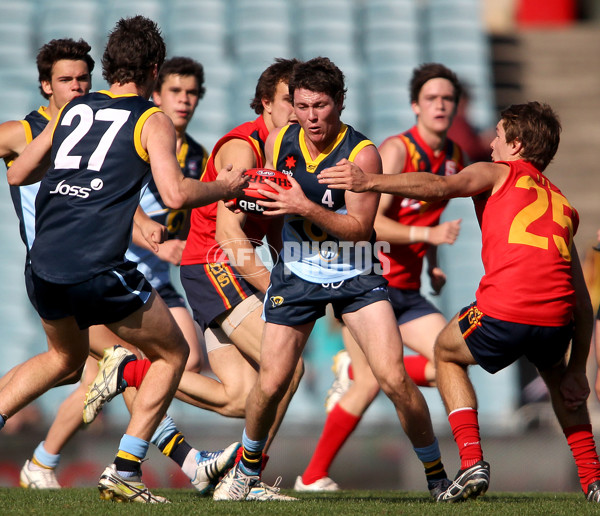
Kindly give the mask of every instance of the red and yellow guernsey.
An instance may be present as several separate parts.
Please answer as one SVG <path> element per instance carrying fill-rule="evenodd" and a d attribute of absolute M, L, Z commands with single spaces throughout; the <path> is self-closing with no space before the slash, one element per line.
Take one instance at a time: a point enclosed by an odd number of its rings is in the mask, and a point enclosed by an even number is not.
<path fill-rule="evenodd" d="M 206 206 L 193 209 L 191 214 L 190 229 L 182 258 L 181 264 L 186 265 L 228 262 L 225 253 L 221 252 L 215 239 L 217 203 L 213 203 Z M 242 124 L 233 129 L 217 142 L 209 158 L 204 172 L 200 180 L 207 182 L 216 180 L 218 174 L 214 162 L 214 156 L 225 143 L 234 139 L 239 139 L 249 142 L 256 158 L 256 167 L 263 167 L 265 162 L 264 145 L 269 132 L 261 115 L 255 120 Z M 265 233 L 258 223 L 248 224 L 245 229 L 248 238 L 261 239 Z M 253 223 L 262 219 L 254 218 Z M 265 220 L 265 224 L 269 221 Z"/>
<path fill-rule="evenodd" d="M 411 130 L 389 138 L 399 138 L 405 145 L 407 152 L 406 159 L 402 172 L 419 172 L 432 173 L 443 176 L 455 174 L 464 168 L 464 158 L 460 147 L 448 138 L 444 151 L 435 156 L 434 151 L 423 141 L 415 125 Z M 381 253 L 380 259 L 384 264 L 389 262 L 389 273 L 385 275 L 391 287 L 409 290 L 420 290 L 423 260 L 429 244 L 422 242 L 408 244 L 400 244 L 390 245 L 390 253 Z M 392 204 L 384 215 L 405 225 L 416 226 L 433 226 L 438 224 L 442 213 L 448 201 L 428 202 L 394 196 Z"/>
<path fill-rule="evenodd" d="M 478 308 L 488 316 L 511 322 L 543 326 L 563 326 L 571 320 L 575 299 L 571 267 L 571 251 L 573 238 L 579 223 L 578 214 L 556 186 L 529 162 L 518 160 L 503 163 L 511 168 L 509 174 L 501 188 L 487 199 L 475 200 L 475 206 L 482 233 L 482 259 L 485 271 L 476 294 Z"/>

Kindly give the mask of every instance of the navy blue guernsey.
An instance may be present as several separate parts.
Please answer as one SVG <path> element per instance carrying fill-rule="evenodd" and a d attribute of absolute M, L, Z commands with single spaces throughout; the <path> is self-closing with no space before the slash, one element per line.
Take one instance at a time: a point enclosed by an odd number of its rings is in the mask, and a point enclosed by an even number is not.
<path fill-rule="evenodd" d="M 42 181 L 36 201 L 36 236 L 31 252 L 32 267 L 36 275 L 50 282 L 68 284 L 79 283 L 125 262 L 125 253 L 130 242 L 134 214 L 140 200 L 140 192 L 151 176 L 148 156 L 141 144 L 141 130 L 147 118 L 159 110 L 151 102 L 133 94 L 117 96 L 107 91 L 100 91 L 74 99 L 62 109 L 54 129 L 51 156 L 51 167 Z"/>
<path fill-rule="evenodd" d="M 24 186 L 10 186 L 10 191 L 11 197 L 19 222 L 20 235 L 27 249 L 27 256 L 35 237 L 35 200 L 39 189 L 40 183 L 38 182 L 33 184 Z M 46 113 L 44 107 L 40 107 L 37 111 L 32 111 L 21 121 L 25 130 L 26 136 L 26 143 L 28 144 L 43 131 L 50 119 Z M 8 169 L 12 163 L 12 161 L 6 163 Z"/>
<path fill-rule="evenodd" d="M 299 123 L 282 128 L 274 144 L 273 161 L 276 169 L 294 177 L 301 187 L 308 199 L 334 212 L 346 214 L 345 191 L 332 189 L 318 182 L 317 175 L 321 170 L 333 166 L 343 158 L 353 161 L 360 150 L 373 143 L 350 126 L 343 124 L 334 142 L 316 158 L 312 159 L 306 146 L 304 132 Z M 317 283 L 328 283 L 346 280 L 365 272 L 373 262 L 371 257 L 367 260 L 356 252 L 358 247 L 349 243 L 343 243 L 303 217 L 295 215 L 285 215 L 282 235 L 284 247 L 282 253 L 283 260 L 290 270 L 306 281 Z M 371 245 L 367 245 L 364 249 L 371 249 Z"/>

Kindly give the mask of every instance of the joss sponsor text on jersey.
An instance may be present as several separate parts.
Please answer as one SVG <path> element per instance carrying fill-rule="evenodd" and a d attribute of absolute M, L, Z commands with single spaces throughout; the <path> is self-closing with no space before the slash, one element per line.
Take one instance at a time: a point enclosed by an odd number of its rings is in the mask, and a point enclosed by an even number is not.
<path fill-rule="evenodd" d="M 64 179 L 58 184 L 54 190 L 50 191 L 50 194 L 54 194 L 67 195 L 74 196 L 82 198 L 88 198 L 92 190 L 99 190 L 103 187 L 103 183 L 101 179 L 97 178 L 91 180 L 90 187 L 85 187 L 74 185 L 67 185 Z"/>

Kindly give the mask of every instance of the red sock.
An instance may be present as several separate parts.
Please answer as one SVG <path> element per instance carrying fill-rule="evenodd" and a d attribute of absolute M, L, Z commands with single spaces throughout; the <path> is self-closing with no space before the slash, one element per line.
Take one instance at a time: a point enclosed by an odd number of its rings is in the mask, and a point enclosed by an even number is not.
<path fill-rule="evenodd" d="M 304 484 L 310 484 L 320 479 L 328 476 L 328 470 L 335 457 L 347 439 L 359 423 L 361 417 L 352 415 L 336 404 L 327 417 L 324 428 L 316 448 L 310 462 L 302 476 L 302 480 Z"/>
<path fill-rule="evenodd" d="M 127 363 L 124 367 L 123 374 L 123 378 L 127 383 L 127 387 L 132 387 L 139 388 L 140 385 L 148 370 L 150 366 L 150 362 L 149 359 L 139 359 L 137 360 L 133 360 Z"/>
<path fill-rule="evenodd" d="M 588 486 L 592 483 L 600 479 L 600 464 L 592 432 L 592 428 L 591 424 L 576 425 L 563 430 L 573 455 L 575 461 L 583 492 L 587 495 Z"/>
<path fill-rule="evenodd" d="M 410 355 L 404 357 L 404 365 L 408 374 L 417 386 L 430 387 L 430 382 L 426 378 L 425 373 L 425 369 L 429 361 L 427 358 L 421 355 Z"/>
<path fill-rule="evenodd" d="M 483 459 L 477 414 L 477 410 L 470 408 L 463 408 L 455 410 L 448 417 L 454 438 L 459 449 L 459 453 L 461 461 L 461 470 L 467 469 L 479 461 Z"/>

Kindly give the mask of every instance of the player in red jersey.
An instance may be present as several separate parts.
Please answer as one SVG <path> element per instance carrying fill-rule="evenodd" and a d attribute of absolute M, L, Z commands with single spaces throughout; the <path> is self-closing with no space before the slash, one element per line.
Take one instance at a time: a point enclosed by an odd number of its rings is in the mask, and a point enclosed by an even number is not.
<path fill-rule="evenodd" d="M 436 337 L 446 324 L 445 318 L 433 305 L 420 294 L 422 266 L 427 252 L 428 270 L 434 292 L 439 293 L 445 282 L 445 273 L 437 266 L 436 245 L 453 244 L 459 233 L 460 219 L 440 224 L 440 217 L 447 204 L 447 200 L 431 203 L 390 195 L 382 195 L 374 225 L 378 240 L 390 243 L 389 251 L 380 256 L 382 263 L 388 264 L 389 270 L 384 274 L 389 284 L 388 291 L 404 344 L 417 353 L 404 356 L 406 370 L 416 384 L 422 386 L 434 386 L 433 350 Z M 455 74 L 444 65 L 430 62 L 415 69 L 409 85 L 412 108 L 416 116 L 416 124 L 406 132 L 388 138 L 379 146 L 384 174 L 397 174 L 426 171 L 442 176 L 455 174 L 464 168 L 463 153 L 457 145 L 446 137 L 454 116 L 461 92 L 461 86 Z M 364 354 L 345 328 L 343 334 L 346 351 L 341 351 L 334 359 L 335 382 L 328 394 L 326 408 L 329 413 L 317 447 L 304 473 L 296 479 L 295 489 L 299 491 L 335 491 L 339 487 L 328 475 L 329 468 L 345 442 L 357 426 L 365 412 L 378 394 L 380 387 L 368 364 Z M 346 383 L 346 390 L 338 376 L 346 374 L 351 366 L 354 380 Z"/>
<path fill-rule="evenodd" d="M 482 259 L 485 271 L 476 294 L 476 302 L 460 311 L 443 330 L 436 342 L 435 352 L 437 383 L 460 454 L 461 466 L 452 485 L 439 497 L 439 501 L 457 501 L 482 495 L 489 486 L 490 466 L 483 458 L 477 413 L 477 398 L 467 373 L 468 366 L 478 364 L 493 375 L 523 355 L 535 365 L 549 390 L 554 410 L 574 457 L 582 489 L 589 502 L 600 502 L 600 466 L 586 403 L 590 391 L 585 369 L 591 339 L 594 315 L 573 238 L 579 222 L 577 211 L 543 173 L 556 153 L 560 136 L 560 121 L 549 106 L 535 101 L 503 109 L 491 146 L 493 163 L 477 163 L 466 168 L 460 174 L 444 177 L 426 174 L 407 174 L 392 176 L 368 176 L 355 168 L 350 171 L 335 167 L 323 172 L 319 179 L 333 188 L 346 188 L 355 191 L 379 191 L 430 201 L 472 196 L 482 233 Z"/>

